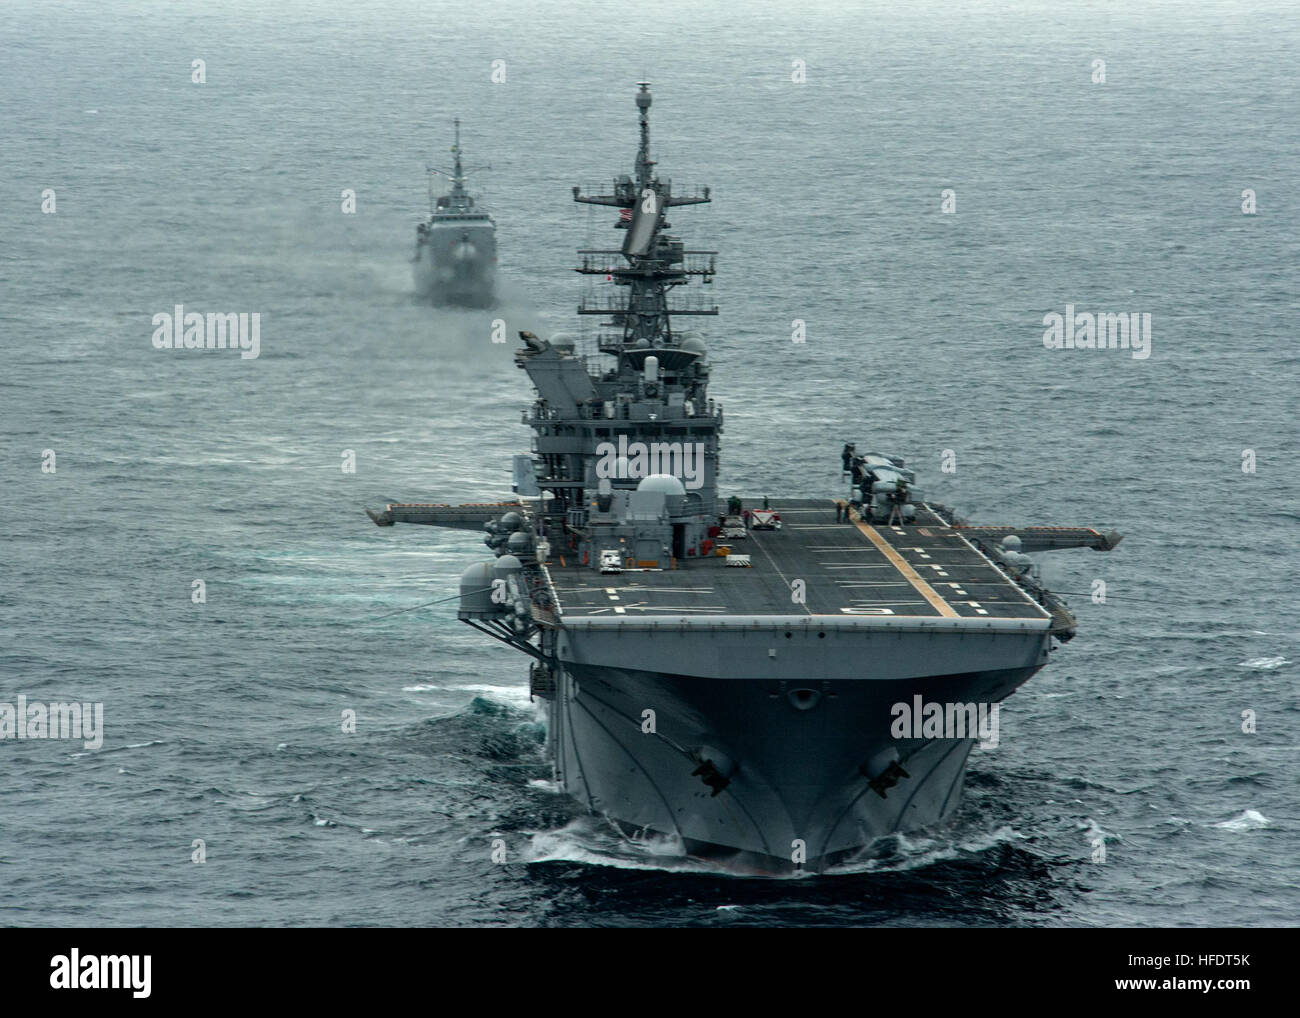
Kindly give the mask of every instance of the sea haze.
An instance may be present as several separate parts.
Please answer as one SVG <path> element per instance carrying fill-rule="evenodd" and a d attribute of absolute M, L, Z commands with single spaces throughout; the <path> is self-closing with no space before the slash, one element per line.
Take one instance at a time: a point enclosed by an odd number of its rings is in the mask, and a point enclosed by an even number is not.
<path fill-rule="evenodd" d="M 1289 3 L 987 4 L 657 4 L 456 2 L 10 2 L 0 5 L 0 439 L 4 468 L 0 497 L 0 700 L 103 703 L 104 741 L 0 741 L 0 923 L 15 925 L 1294 925 L 1300 915 L 1297 699 L 1297 318 L 1300 9 Z M 593 187 L 633 168 L 637 80 L 653 82 L 652 152 L 677 188 L 712 185 L 714 204 L 671 216 L 688 247 L 718 249 L 720 316 L 701 325 L 723 408 L 722 493 L 838 494 L 842 442 L 906 456 L 924 494 L 981 523 L 1089 524 L 1126 535 L 1116 552 L 1040 555 L 1044 580 L 1073 604 L 1080 634 L 1002 708 L 1000 745 L 972 753 L 963 806 L 949 825 L 882 843 L 832 876 L 752 880 L 618 840 L 551 787 L 524 659 L 456 622 L 457 577 L 488 552 L 473 533 L 373 526 L 361 510 L 388 501 L 479 501 L 509 495 L 511 454 L 528 450 L 528 381 L 490 330 L 578 331 L 575 248 L 617 244 L 613 214 L 572 203 L 570 185 Z M 503 306 L 493 311 L 438 311 L 414 300 L 409 260 L 426 203 L 425 164 L 446 162 L 455 115 L 480 198 L 498 220 Z M 188 310 L 260 314 L 260 356 L 153 348 L 153 315 Z M 1152 352 L 1045 349 L 1044 318 L 1076 311 L 1150 314 Z"/>

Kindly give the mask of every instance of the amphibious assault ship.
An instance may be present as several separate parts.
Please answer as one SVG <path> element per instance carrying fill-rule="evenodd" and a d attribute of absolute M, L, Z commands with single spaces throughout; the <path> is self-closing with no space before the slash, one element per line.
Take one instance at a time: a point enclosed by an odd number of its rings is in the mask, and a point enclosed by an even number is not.
<path fill-rule="evenodd" d="M 619 248 L 582 251 L 578 272 L 607 279 L 609 300 L 584 300 L 578 313 L 603 318 L 594 353 L 583 355 L 572 338 L 524 334 L 515 360 L 533 382 L 537 398 L 523 420 L 535 433 L 533 455 L 514 458 L 515 500 L 489 505 L 393 504 L 368 514 L 381 527 L 400 522 L 484 530 L 495 559 L 471 566 L 460 579 L 459 619 L 530 657 L 530 693 L 547 704 L 548 747 L 558 785 L 634 839 L 660 835 L 695 855 L 734 854 L 765 872 L 824 867 L 887 834 L 934 824 L 957 809 L 976 716 L 964 730 L 899 726 L 898 705 L 937 705 L 961 729 L 964 708 L 999 703 L 1044 666 L 1055 644 L 1072 638 L 1077 624 L 1065 603 L 1042 586 L 1025 552 L 1069 547 L 1112 548 L 1120 538 L 1085 527 L 974 527 L 922 496 L 903 458 L 839 449 L 841 485 L 784 498 L 718 490 L 722 407 L 707 392 L 711 366 L 704 342 L 676 330 L 678 316 L 717 314 L 716 305 L 670 296 L 672 290 L 715 275 L 715 251 L 689 250 L 671 230 L 668 215 L 711 198 L 708 192 L 678 194 L 650 158 L 648 86 L 643 82 L 635 100 L 641 117 L 635 176 L 621 175 L 607 194 L 573 193 L 575 201 L 618 210 Z"/>
<path fill-rule="evenodd" d="M 454 161 L 451 171 L 429 168 L 429 194 L 431 209 L 428 221 L 418 225 L 413 270 L 417 292 L 437 304 L 488 308 L 494 303 L 497 253 L 494 221 L 489 214 L 476 206 L 465 186 L 467 174 L 486 167 L 463 168 L 458 118 L 455 123 Z M 435 175 L 446 175 L 451 181 L 450 192 L 435 199 L 432 182 Z"/>

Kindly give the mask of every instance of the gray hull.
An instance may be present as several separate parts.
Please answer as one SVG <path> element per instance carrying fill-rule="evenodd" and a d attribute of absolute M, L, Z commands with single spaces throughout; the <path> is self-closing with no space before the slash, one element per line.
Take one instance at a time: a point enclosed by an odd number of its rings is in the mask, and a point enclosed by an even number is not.
<path fill-rule="evenodd" d="M 818 870 L 888 834 L 930 826 L 950 816 L 960 803 L 963 772 L 973 739 L 896 739 L 891 732 L 892 706 L 920 695 L 927 703 L 998 703 L 1041 668 L 1034 638 L 1026 641 L 1021 667 L 928 676 L 824 679 L 833 670 L 805 660 L 807 680 L 776 666 L 760 666 L 768 678 L 742 677 L 745 653 L 725 643 L 738 639 L 764 654 L 781 632 L 733 637 L 713 632 L 705 639 L 738 666 L 732 677 L 724 678 L 569 662 L 558 676 L 549 714 L 549 739 L 559 785 L 593 810 L 618 822 L 625 832 L 648 831 L 680 838 L 686 850 L 699 855 L 739 855 L 746 863 L 771 872 L 789 871 L 801 842 L 804 868 Z M 821 645 L 838 659 L 855 643 L 858 674 L 867 660 L 889 669 L 886 644 L 908 646 L 896 636 L 881 634 L 864 641 L 859 634 L 835 633 Z M 907 773 L 881 796 L 868 777 L 894 758 Z M 698 770 L 705 759 L 728 781 L 717 794 Z M 699 636 L 663 634 L 655 643 L 699 640 Z M 976 635 L 938 639 L 938 643 L 979 643 Z M 699 656 L 684 644 L 675 649 L 683 662 Z M 646 709 L 654 712 L 654 732 L 647 732 Z"/>
<path fill-rule="evenodd" d="M 490 307 L 495 303 L 496 259 L 495 235 L 490 229 L 477 228 L 467 231 L 434 228 L 428 238 L 418 242 L 413 267 L 413 275 L 417 292 L 435 303 L 473 307 Z"/>

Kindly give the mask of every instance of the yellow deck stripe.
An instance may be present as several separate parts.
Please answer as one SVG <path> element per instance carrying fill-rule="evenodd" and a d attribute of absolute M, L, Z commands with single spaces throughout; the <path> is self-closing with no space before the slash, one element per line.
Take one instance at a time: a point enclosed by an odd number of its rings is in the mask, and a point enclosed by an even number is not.
<path fill-rule="evenodd" d="M 961 617 L 916 571 L 895 549 L 868 524 L 863 523 L 856 511 L 850 509 L 852 521 L 857 527 L 912 585 L 943 617 Z"/>

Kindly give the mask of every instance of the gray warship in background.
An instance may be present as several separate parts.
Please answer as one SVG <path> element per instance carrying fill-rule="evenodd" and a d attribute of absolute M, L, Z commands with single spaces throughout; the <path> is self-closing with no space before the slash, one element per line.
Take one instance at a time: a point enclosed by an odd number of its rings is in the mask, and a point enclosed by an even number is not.
<path fill-rule="evenodd" d="M 619 210 L 620 248 L 582 251 L 579 272 L 608 279 L 609 299 L 583 301 L 578 313 L 603 317 L 595 352 L 581 353 L 573 339 L 522 334 L 516 363 L 528 373 L 538 396 L 523 421 L 535 431 L 533 455 L 514 458 L 516 500 L 487 505 L 393 504 L 367 514 L 381 527 L 400 522 L 483 530 L 496 558 L 469 568 L 460 580 L 459 619 L 530 657 L 530 692 L 548 705 L 547 743 L 558 785 L 633 838 L 664 834 L 698 856 L 731 853 L 767 872 L 823 868 L 883 836 L 936 823 L 957 809 L 972 738 L 896 738 L 894 704 L 997 704 L 1044 666 L 1055 642 L 1071 639 L 1077 626 L 1065 603 L 1042 587 L 1025 552 L 1068 547 L 1112 548 L 1120 538 L 1083 527 L 970 527 L 941 505 L 924 500 L 902 458 L 842 449 L 843 490 L 767 498 L 756 492 L 721 496 L 717 482 L 723 408 L 708 395 L 709 360 L 704 343 L 675 329 L 678 316 L 717 314 L 716 305 L 671 298 L 670 291 L 694 279 L 712 281 L 715 252 L 688 250 L 670 230 L 667 215 L 710 196 L 677 194 L 650 158 L 647 86 L 639 91 L 640 143 L 634 177 L 618 176 L 609 195 L 574 194 L 575 201 Z"/>
<path fill-rule="evenodd" d="M 497 261 L 495 225 L 490 215 L 476 206 L 464 185 L 468 174 L 486 166 L 467 170 L 463 168 L 457 118 L 455 125 L 454 163 L 451 171 L 429 168 L 431 214 L 428 221 L 418 225 L 413 270 L 417 293 L 436 304 L 483 308 L 494 304 Z M 439 174 L 447 176 L 451 183 L 450 193 L 434 198 L 432 177 Z"/>

